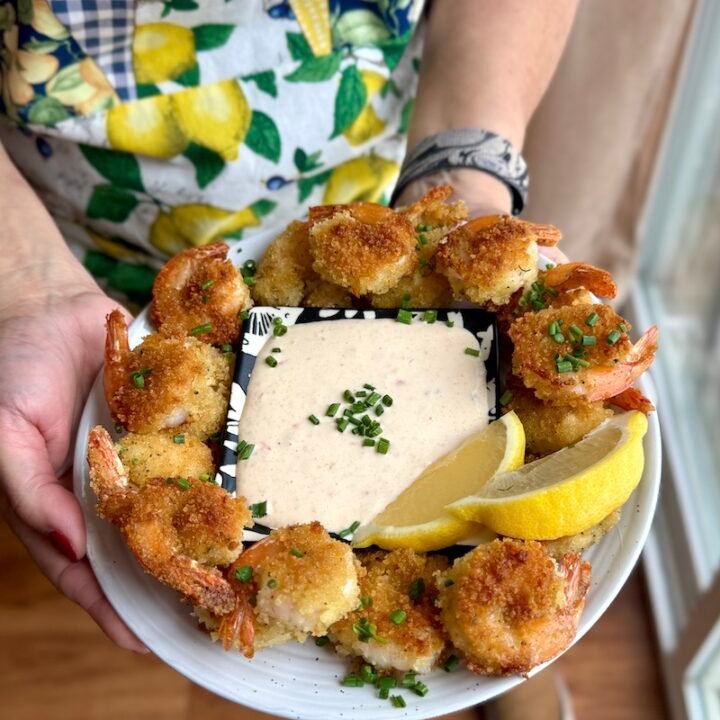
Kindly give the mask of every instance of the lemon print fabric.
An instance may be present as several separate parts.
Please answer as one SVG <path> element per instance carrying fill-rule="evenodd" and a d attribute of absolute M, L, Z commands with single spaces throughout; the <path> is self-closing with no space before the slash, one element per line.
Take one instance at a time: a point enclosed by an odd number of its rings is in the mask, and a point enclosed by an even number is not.
<path fill-rule="evenodd" d="M 26 177 L 43 177 L 43 193 L 54 200 L 50 207 L 64 235 L 107 290 L 139 306 L 147 296 L 155 270 L 172 254 L 220 239 L 244 243 L 265 229 L 279 230 L 304 215 L 311 204 L 362 201 L 385 202 L 390 195 L 403 158 L 406 132 L 418 77 L 422 39 L 416 31 L 423 0 L 385 0 L 375 3 L 353 0 L 164 0 L 153 3 L 84 1 L 70 14 L 67 3 L 53 0 L 0 1 L 0 117 L 0 141 Z"/>

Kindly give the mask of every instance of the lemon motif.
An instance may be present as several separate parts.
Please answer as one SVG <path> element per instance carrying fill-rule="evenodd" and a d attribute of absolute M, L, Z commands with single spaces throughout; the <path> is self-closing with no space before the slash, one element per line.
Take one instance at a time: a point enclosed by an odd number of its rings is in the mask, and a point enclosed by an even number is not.
<path fill-rule="evenodd" d="M 512 470 L 522 465 L 525 451 L 525 436 L 521 422 L 513 411 L 464 440 L 458 447 L 432 464 L 397 498 L 369 524 L 359 529 L 354 535 L 353 545 L 364 548 L 374 543 L 385 549 L 410 548 L 419 551 L 429 551 L 447 547 L 472 536 L 482 540 L 491 540 L 495 535 L 465 518 L 450 515 L 444 508 L 455 500 L 479 491 L 496 473 Z"/>
<path fill-rule="evenodd" d="M 216 152 L 228 162 L 238 158 L 238 148 L 246 136 L 251 120 L 252 112 L 243 92 L 236 80 L 227 80 L 191 89 L 169 96 L 178 125 L 188 140 Z"/>
<path fill-rule="evenodd" d="M 150 228 L 149 237 L 149 241 L 153 247 L 170 256 L 174 255 L 192 246 L 190 242 L 182 235 L 169 213 L 162 211 L 158 213 Z"/>
<path fill-rule="evenodd" d="M 382 133 L 386 125 L 377 115 L 371 104 L 371 99 L 378 94 L 387 81 L 383 75 L 373 71 L 362 70 L 360 74 L 367 93 L 367 104 L 353 122 L 342 134 L 350 145 L 355 146 L 362 144 Z"/>
<path fill-rule="evenodd" d="M 130 246 L 105 237 L 85 227 L 85 230 L 95 246 L 106 255 L 118 259 L 136 259 L 141 261 L 145 259 L 143 253 L 137 250 L 133 250 Z"/>
<path fill-rule="evenodd" d="M 44 35 L 55 40 L 63 40 L 69 37 L 69 32 L 53 13 L 46 0 L 32 0 L 32 16 L 31 25 L 39 34 Z"/>
<path fill-rule="evenodd" d="M 383 158 L 375 154 L 371 154 L 349 160 L 339 165 L 332 170 L 326 186 L 323 198 L 323 204 L 349 203 L 361 201 L 372 202 L 378 202 L 382 196 L 384 191 L 395 179 L 399 171 L 399 163 Z"/>
<path fill-rule="evenodd" d="M 196 63 L 194 35 L 189 28 L 162 22 L 140 25 L 136 27 L 132 45 L 133 63 L 136 81 L 141 84 L 153 84 L 173 79 L 193 67 Z"/>
<path fill-rule="evenodd" d="M 170 211 L 169 216 L 177 231 L 189 244 L 195 247 L 207 244 L 227 234 L 232 233 L 245 227 L 260 225 L 260 220 L 250 207 L 237 211 L 232 211 L 206 204 L 186 204 L 174 207 Z"/>
<path fill-rule="evenodd" d="M 114 149 L 160 158 L 169 158 L 181 153 L 187 145 L 187 139 L 181 130 L 174 116 L 171 96 L 160 95 L 145 99 L 121 104 L 110 109 L 106 117 L 106 129 L 109 143 Z"/>
<path fill-rule="evenodd" d="M 644 465 L 643 438 L 648 426 L 645 414 L 635 411 L 617 415 L 603 423 L 577 443 L 511 472 L 499 473 L 478 493 L 449 504 L 446 509 L 456 517 L 481 523 L 500 534 L 522 539 L 551 540 L 584 532 L 598 523 L 624 504 L 641 479 Z"/>

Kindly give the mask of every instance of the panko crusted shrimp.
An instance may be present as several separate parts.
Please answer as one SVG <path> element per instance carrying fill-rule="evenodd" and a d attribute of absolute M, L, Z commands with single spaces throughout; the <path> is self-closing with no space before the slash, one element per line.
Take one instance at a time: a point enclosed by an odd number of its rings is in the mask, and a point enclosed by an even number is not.
<path fill-rule="evenodd" d="M 382 670 L 429 672 L 438 661 L 446 647 L 446 639 L 435 603 L 437 592 L 433 575 L 447 568 L 447 559 L 441 556 L 421 555 L 405 548 L 387 553 L 381 551 L 365 553 L 359 556 L 365 573 L 360 578 L 360 606 L 329 629 L 328 635 L 339 653 L 361 657 L 367 662 Z"/>
<path fill-rule="evenodd" d="M 145 571 L 186 596 L 195 604 L 217 614 L 228 613 L 235 605 L 235 595 L 231 586 L 214 566 L 232 563 L 241 551 L 243 528 L 251 522 L 249 510 L 243 498 L 233 498 L 223 489 L 213 484 L 190 478 L 158 478 L 147 482 L 139 488 L 131 484 L 107 431 L 100 426 L 90 431 L 88 443 L 88 458 L 91 486 L 98 498 L 97 514 L 118 527 L 136 558 Z"/>
<path fill-rule="evenodd" d="M 349 546 L 331 537 L 318 522 L 276 529 L 266 538 L 242 553 L 228 571 L 228 578 L 237 596 L 232 612 L 205 624 L 215 630 L 226 651 L 235 646 L 248 657 L 253 657 L 254 649 L 293 639 L 303 642 L 308 635 L 323 636 L 331 625 L 358 605 L 359 595 L 356 564 Z"/>
<path fill-rule="evenodd" d="M 227 259 L 228 247 L 225 243 L 217 242 L 202 247 L 189 249 L 171 258 L 158 273 L 153 286 L 152 320 L 162 333 L 175 336 L 194 335 L 204 342 L 218 345 L 235 343 L 239 335 L 239 312 L 251 306 L 250 293 L 238 269 Z"/>
<path fill-rule="evenodd" d="M 575 554 L 566 554 L 558 564 L 538 542 L 505 539 L 479 546 L 456 561 L 451 569 L 438 577 L 439 595 L 443 623 L 455 647 L 462 653 L 469 670 L 481 675 L 504 675 L 529 672 L 532 668 L 552 658 L 567 648 L 574 638 L 590 582 L 591 567 Z"/>
<path fill-rule="evenodd" d="M 310 249 L 314 260 L 313 268 L 323 279 L 346 288 L 355 296 L 386 292 L 396 285 L 401 278 L 413 271 L 417 264 L 416 240 L 414 228 L 408 219 L 393 210 L 375 203 L 355 203 L 347 205 L 329 205 L 310 208 Z"/>
<path fill-rule="evenodd" d="M 543 310 L 525 315 L 513 322 L 509 335 L 514 345 L 512 363 L 513 373 L 542 400 L 557 405 L 585 404 L 614 398 L 630 388 L 634 382 L 651 364 L 657 349 L 658 329 L 653 325 L 634 346 L 627 335 L 631 325 L 605 304 L 584 304 Z"/>
<path fill-rule="evenodd" d="M 555 560 L 560 561 L 567 553 L 581 553 L 601 540 L 619 522 L 622 510 L 617 508 L 599 523 L 584 531 L 574 535 L 562 537 L 548 541 L 540 541 L 545 549 Z"/>
<path fill-rule="evenodd" d="M 210 480 L 214 472 L 214 464 L 211 450 L 197 438 L 189 434 L 163 432 L 144 434 L 129 433 L 119 440 L 115 447 L 131 483 L 140 486 L 155 478 L 193 477 Z"/>
<path fill-rule="evenodd" d="M 473 302 L 498 306 L 506 305 L 518 289 L 529 287 L 537 279 L 538 245 L 549 246 L 554 245 L 562 238 L 558 229 L 550 225 L 539 225 L 500 215 L 476 218 L 452 231 L 439 246 L 436 255 L 436 269 L 448 278 L 455 294 Z"/>
<path fill-rule="evenodd" d="M 402 278 L 394 288 L 382 294 L 373 294 L 369 296 L 372 306 L 376 308 L 441 308 L 450 306 L 453 300 L 452 291 L 446 277 L 432 270 L 426 273 L 416 270 L 412 275 Z"/>
<path fill-rule="evenodd" d="M 147 337 L 131 351 L 128 342 L 128 329 L 122 313 L 117 310 L 108 315 L 104 375 L 105 396 L 114 419 L 130 432 L 147 433 L 170 429 L 193 434 L 203 439 L 218 432 L 224 419 L 230 380 L 230 356 L 192 337 L 174 338 L 157 333 Z"/>

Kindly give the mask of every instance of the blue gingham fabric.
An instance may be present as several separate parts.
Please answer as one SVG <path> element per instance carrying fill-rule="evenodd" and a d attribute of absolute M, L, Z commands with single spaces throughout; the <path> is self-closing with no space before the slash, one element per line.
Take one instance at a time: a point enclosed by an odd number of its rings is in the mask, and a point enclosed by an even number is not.
<path fill-rule="evenodd" d="M 134 28 L 135 0 L 50 0 L 50 6 L 56 16 L 69 30 L 73 37 L 88 55 L 94 59 L 122 100 L 136 99 L 136 92 L 132 64 L 132 44 Z"/>

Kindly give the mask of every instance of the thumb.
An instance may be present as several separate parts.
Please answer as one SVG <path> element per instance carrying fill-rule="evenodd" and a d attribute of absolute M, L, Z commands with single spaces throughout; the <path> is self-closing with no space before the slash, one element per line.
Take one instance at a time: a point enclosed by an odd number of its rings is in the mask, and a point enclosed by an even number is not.
<path fill-rule="evenodd" d="M 44 439 L 36 427 L 18 416 L 10 418 L 4 414 L 0 419 L 0 486 L 5 492 L 11 510 L 25 523 L 37 532 L 58 539 L 58 534 L 67 540 L 75 560 L 83 557 L 86 550 L 85 527 L 80 506 L 73 494 L 60 484 L 50 461 Z"/>

